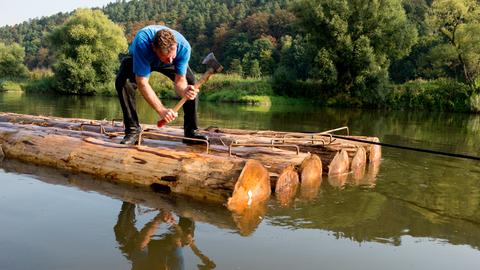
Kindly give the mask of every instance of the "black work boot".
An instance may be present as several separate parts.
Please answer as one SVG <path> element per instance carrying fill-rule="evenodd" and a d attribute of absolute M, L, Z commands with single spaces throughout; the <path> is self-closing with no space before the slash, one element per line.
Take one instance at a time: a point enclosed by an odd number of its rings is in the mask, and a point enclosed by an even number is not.
<path fill-rule="evenodd" d="M 198 139 L 203 140 L 208 140 L 208 137 L 204 135 L 198 134 L 196 130 L 185 130 L 184 136 L 188 138 Z M 204 142 L 195 140 L 183 139 L 183 143 L 188 144 L 204 144 Z"/>
<path fill-rule="evenodd" d="M 134 131 L 136 132 L 131 132 L 125 135 L 125 136 L 121 142 L 120 143 L 120 144 L 131 145 L 135 145 L 139 142 L 140 132 L 138 131 Z"/>

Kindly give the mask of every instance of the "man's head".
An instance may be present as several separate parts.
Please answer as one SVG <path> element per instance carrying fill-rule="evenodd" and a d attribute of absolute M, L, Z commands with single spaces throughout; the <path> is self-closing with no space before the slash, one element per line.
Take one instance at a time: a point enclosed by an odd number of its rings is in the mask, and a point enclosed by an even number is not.
<path fill-rule="evenodd" d="M 159 59 L 164 63 L 168 64 L 172 63 L 176 56 L 177 43 L 173 34 L 170 30 L 164 29 L 157 32 L 154 38 L 152 45 L 153 50 Z"/>

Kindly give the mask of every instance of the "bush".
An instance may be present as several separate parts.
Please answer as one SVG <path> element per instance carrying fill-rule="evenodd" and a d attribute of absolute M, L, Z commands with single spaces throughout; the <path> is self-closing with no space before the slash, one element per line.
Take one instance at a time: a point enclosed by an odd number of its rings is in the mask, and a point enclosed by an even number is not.
<path fill-rule="evenodd" d="M 431 81 L 417 80 L 408 82 L 404 84 L 394 86 L 392 91 L 387 97 L 386 102 L 388 106 L 395 107 L 429 109 L 445 111 L 470 111 L 471 109 L 469 90 L 468 86 L 462 83 L 449 79 L 442 79 L 444 78 Z"/>
<path fill-rule="evenodd" d="M 24 87 L 23 89 L 28 93 L 51 93 L 55 92 L 55 81 L 52 76 L 48 77 L 45 77 L 29 81 Z"/>

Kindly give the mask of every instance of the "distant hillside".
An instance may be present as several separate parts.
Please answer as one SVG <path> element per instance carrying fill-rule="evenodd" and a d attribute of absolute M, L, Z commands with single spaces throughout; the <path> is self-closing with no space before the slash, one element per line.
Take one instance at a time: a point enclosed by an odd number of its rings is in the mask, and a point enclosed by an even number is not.
<path fill-rule="evenodd" d="M 201 1 L 187 0 L 148 0 L 128 1 L 122 0 L 107 5 L 102 10 L 112 21 L 123 26 L 128 40 L 131 41 L 138 30 L 147 24 L 164 24 L 183 33 L 190 42 L 193 48 L 191 64 L 194 69 L 201 69 L 200 64 L 201 58 L 212 50 L 229 69 L 232 64 L 241 63 L 243 72 L 248 73 L 248 68 L 259 66 L 263 75 L 271 74 L 273 67 L 278 60 L 280 40 L 284 35 L 293 35 L 292 23 L 295 16 L 287 10 L 288 0 L 205 0 Z M 25 60 L 27 65 L 30 69 L 35 68 L 50 67 L 54 61 L 54 57 L 50 51 L 46 36 L 55 27 L 63 23 L 71 13 L 59 13 L 52 16 L 33 19 L 14 26 L 0 27 L 0 42 L 10 43 L 15 42 L 25 47 L 26 55 Z M 258 50 L 267 50 L 268 59 L 257 59 Z M 258 63 L 249 63 L 254 60 L 258 60 Z"/>

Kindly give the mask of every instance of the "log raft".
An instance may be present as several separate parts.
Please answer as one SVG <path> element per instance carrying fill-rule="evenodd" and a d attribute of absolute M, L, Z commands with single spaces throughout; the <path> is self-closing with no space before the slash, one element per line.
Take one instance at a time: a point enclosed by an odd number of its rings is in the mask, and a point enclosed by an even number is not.
<path fill-rule="evenodd" d="M 210 138 L 208 144 L 191 146 L 183 144 L 180 139 L 184 129 L 177 127 L 166 127 L 159 129 L 151 125 L 142 125 L 144 144 L 135 146 L 126 146 L 118 144 L 122 137 L 123 128 L 121 123 L 113 121 L 63 118 L 5 113 L 0 113 L 0 145 L 6 158 L 12 158 L 38 164 L 91 174 L 115 181 L 145 186 L 157 186 L 169 191 L 207 200 L 224 202 L 234 194 L 246 193 L 244 198 L 230 198 L 233 201 L 251 204 L 252 197 L 264 200 L 276 186 L 277 180 L 283 175 L 308 175 L 330 174 L 328 168 L 336 168 L 335 173 L 346 174 L 351 170 L 349 166 L 332 164 L 340 153 L 349 160 L 360 153 L 366 155 L 365 163 L 355 162 L 355 169 L 364 168 L 367 162 L 372 163 L 379 160 L 381 155 L 380 147 L 362 143 L 354 143 L 345 140 L 332 138 L 328 132 L 311 134 L 303 133 L 225 129 L 210 127 L 200 131 Z M 264 194 L 252 194 L 247 187 L 243 187 L 246 192 L 233 192 L 241 175 L 260 175 L 255 171 L 259 163 L 266 170 L 270 185 L 269 190 L 251 189 Z M 311 156 L 318 157 L 318 165 L 312 166 L 300 166 L 304 160 L 317 160 Z M 378 138 L 356 136 L 356 138 L 378 142 Z M 312 167 L 314 171 L 301 171 Z M 255 167 L 249 168 L 249 164 L 256 163 Z M 255 170 L 250 173 L 245 170 Z M 344 167 L 343 171 L 337 170 Z"/>

